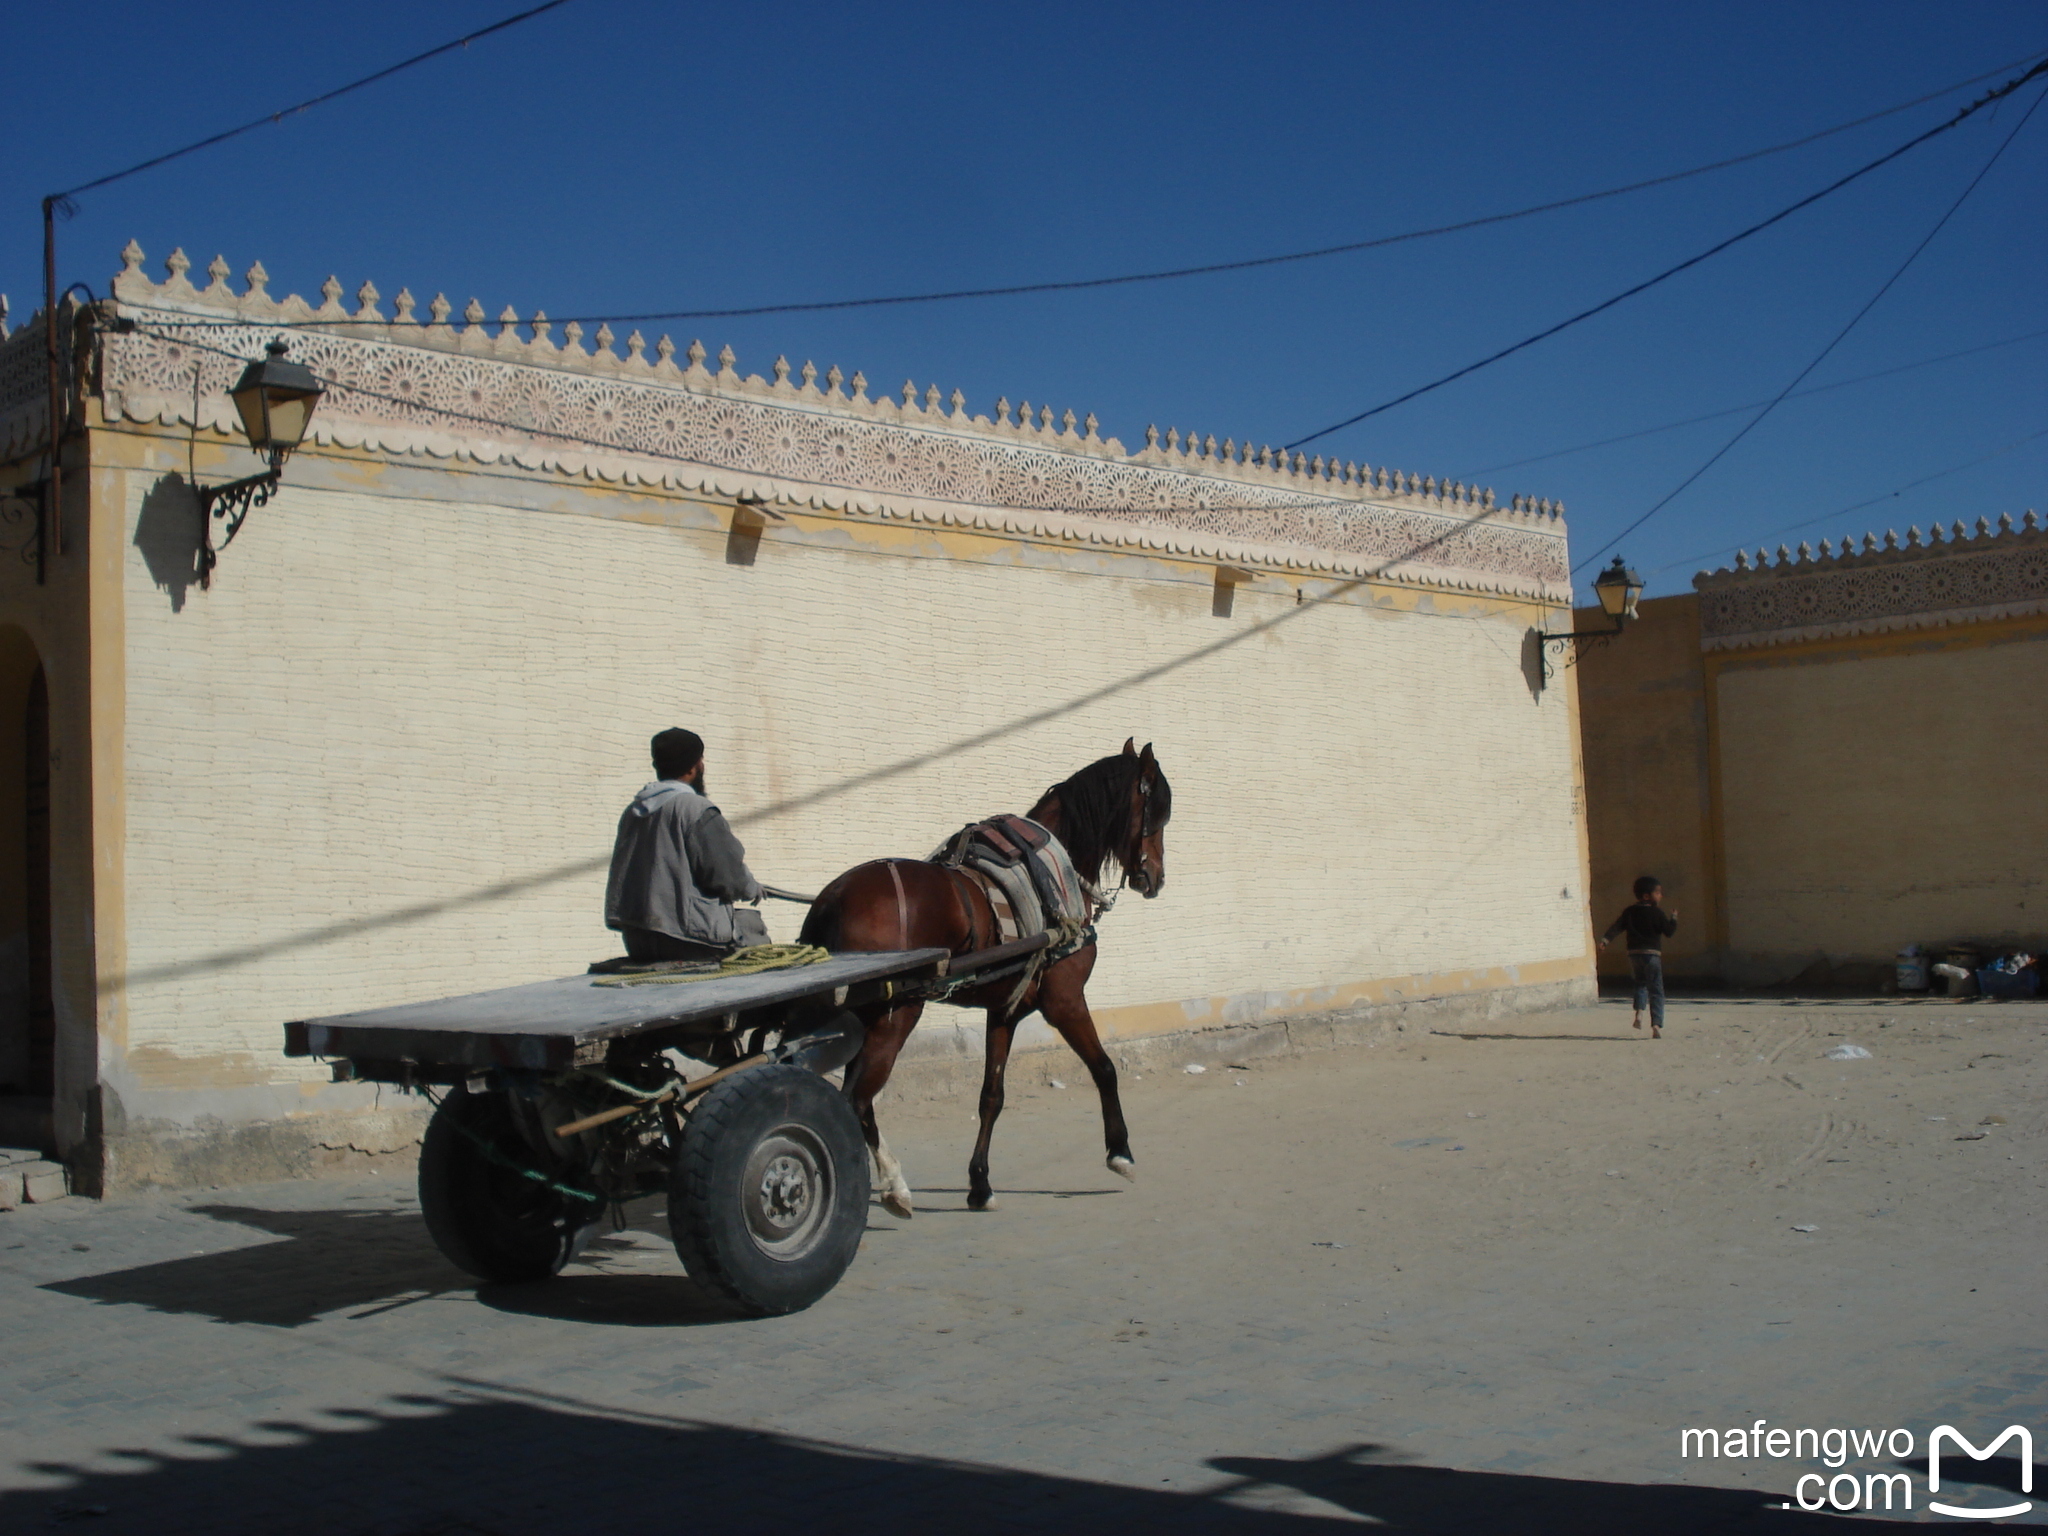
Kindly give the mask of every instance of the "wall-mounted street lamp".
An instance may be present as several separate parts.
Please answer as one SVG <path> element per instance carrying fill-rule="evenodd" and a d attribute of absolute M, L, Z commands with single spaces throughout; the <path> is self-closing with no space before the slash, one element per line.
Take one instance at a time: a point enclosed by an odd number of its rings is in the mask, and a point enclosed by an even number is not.
<path fill-rule="evenodd" d="M 1555 633 L 1537 632 L 1535 636 L 1542 659 L 1543 679 L 1547 683 L 1553 674 L 1549 654 L 1554 647 L 1561 653 L 1582 641 L 1607 639 L 1622 632 L 1627 622 L 1637 617 L 1637 604 L 1644 587 L 1643 578 L 1634 570 L 1626 566 L 1624 558 L 1618 554 L 1611 564 L 1595 580 L 1592 587 L 1601 608 L 1611 622 L 1606 628 Z"/>
<path fill-rule="evenodd" d="M 210 585 L 210 575 L 219 555 L 210 531 L 213 520 L 223 520 L 226 532 L 219 549 L 232 542 L 250 511 L 268 503 L 279 487 L 284 460 L 303 442 L 315 407 L 324 390 L 309 369 L 286 358 L 287 343 L 281 338 L 268 343 L 265 357 L 249 364 L 230 394 L 251 447 L 270 461 L 267 472 L 217 486 L 202 488 L 199 493 L 203 517 L 199 575 L 203 587 Z"/>

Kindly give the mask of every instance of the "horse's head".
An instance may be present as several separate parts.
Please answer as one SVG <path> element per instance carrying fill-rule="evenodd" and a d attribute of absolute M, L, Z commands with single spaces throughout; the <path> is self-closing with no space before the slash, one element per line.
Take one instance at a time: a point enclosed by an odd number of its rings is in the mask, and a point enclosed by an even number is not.
<path fill-rule="evenodd" d="M 1132 737 L 1125 742 L 1122 755 L 1135 761 L 1135 771 L 1131 773 L 1124 832 L 1113 851 L 1125 870 L 1129 885 L 1147 899 L 1159 896 L 1165 881 L 1163 832 L 1172 812 L 1171 788 L 1156 760 L 1150 742 L 1139 752 Z"/>

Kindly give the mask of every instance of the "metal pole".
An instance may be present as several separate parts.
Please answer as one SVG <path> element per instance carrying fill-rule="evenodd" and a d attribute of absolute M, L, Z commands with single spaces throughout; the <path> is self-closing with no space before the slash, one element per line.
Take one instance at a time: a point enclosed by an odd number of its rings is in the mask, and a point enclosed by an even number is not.
<path fill-rule="evenodd" d="M 56 553 L 64 554 L 61 448 L 62 424 L 62 394 L 58 334 L 55 237 L 56 197 L 42 199 L 45 294 L 44 318 L 46 343 L 49 476 L 38 525 L 38 584 L 44 582 L 46 553 L 54 526 Z"/>

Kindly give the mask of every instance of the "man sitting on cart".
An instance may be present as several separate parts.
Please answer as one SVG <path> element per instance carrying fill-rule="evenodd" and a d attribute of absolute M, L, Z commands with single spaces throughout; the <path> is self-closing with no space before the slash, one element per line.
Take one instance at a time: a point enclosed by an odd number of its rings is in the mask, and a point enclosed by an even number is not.
<path fill-rule="evenodd" d="M 743 847 L 705 791 L 704 741 L 695 732 L 672 727 L 653 736 L 651 746 L 656 781 L 643 786 L 620 818 L 611 862 L 605 912 L 607 927 L 622 934 L 629 959 L 638 962 L 717 959 L 741 947 L 769 942 L 765 925 L 758 911 L 735 909 L 734 902 L 759 902 L 763 889 L 746 866 Z"/>

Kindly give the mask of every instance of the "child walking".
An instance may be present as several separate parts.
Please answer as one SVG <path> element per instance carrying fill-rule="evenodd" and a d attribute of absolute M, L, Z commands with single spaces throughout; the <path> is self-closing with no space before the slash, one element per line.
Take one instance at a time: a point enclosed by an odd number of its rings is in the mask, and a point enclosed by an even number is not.
<path fill-rule="evenodd" d="M 1651 1038 L 1661 1038 L 1665 1012 L 1665 998 L 1661 950 L 1662 939 L 1676 933 L 1676 913 L 1663 910 L 1663 888 L 1655 876 L 1643 875 L 1634 882 L 1635 902 L 1624 910 L 1597 943 L 1603 950 L 1616 935 L 1625 933 L 1634 984 L 1634 1028 L 1641 1030 L 1646 1005 L 1651 1015 Z"/>

